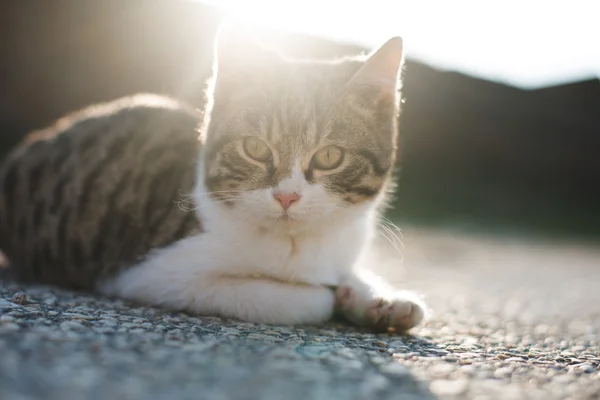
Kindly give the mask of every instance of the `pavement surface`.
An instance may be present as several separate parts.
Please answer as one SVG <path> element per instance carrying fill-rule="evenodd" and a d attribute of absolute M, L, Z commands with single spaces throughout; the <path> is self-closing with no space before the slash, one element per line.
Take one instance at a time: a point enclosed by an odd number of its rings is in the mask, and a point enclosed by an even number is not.
<path fill-rule="evenodd" d="M 403 246 L 382 244 L 374 265 L 392 280 L 424 294 L 434 312 L 431 320 L 408 336 L 373 334 L 335 322 L 323 327 L 270 326 L 173 313 L 91 295 L 0 281 L 0 400 L 51 399 L 456 399 L 600 399 L 600 249 L 573 243 L 545 243 L 514 239 L 498 239 L 412 229 L 404 230 Z"/>

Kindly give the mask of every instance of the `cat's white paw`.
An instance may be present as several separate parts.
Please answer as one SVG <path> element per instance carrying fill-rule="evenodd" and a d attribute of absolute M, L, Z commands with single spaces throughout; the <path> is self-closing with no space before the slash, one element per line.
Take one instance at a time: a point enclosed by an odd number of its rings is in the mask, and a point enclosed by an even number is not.
<path fill-rule="evenodd" d="M 349 285 L 341 285 L 336 292 L 336 308 L 344 317 L 357 324 L 376 331 L 385 331 L 392 330 L 400 332 L 404 332 L 419 324 L 424 319 L 426 310 L 424 303 L 413 293 L 400 291 L 384 296 L 379 296 L 367 291 L 362 291 Z"/>

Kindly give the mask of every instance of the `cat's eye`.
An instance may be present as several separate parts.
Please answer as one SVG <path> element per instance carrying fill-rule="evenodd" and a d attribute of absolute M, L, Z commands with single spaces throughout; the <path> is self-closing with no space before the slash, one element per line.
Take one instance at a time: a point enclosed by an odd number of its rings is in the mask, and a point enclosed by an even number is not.
<path fill-rule="evenodd" d="M 243 149 L 247 156 L 257 161 L 261 162 L 265 162 L 269 160 L 272 154 L 270 149 L 265 142 L 255 137 L 250 136 L 245 138 L 243 142 Z"/>
<path fill-rule="evenodd" d="M 339 146 L 329 145 L 319 150 L 313 155 L 312 162 L 314 168 L 322 170 L 331 170 L 336 168 L 340 166 L 343 161 L 344 154 L 342 149 Z"/>

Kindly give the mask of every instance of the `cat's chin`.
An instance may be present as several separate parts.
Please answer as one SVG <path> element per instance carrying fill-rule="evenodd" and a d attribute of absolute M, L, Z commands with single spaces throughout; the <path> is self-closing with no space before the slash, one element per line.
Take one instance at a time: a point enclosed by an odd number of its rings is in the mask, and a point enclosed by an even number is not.
<path fill-rule="evenodd" d="M 303 232 L 312 231 L 323 225 L 323 221 L 315 219 L 307 219 L 291 214 L 283 214 L 274 216 L 261 220 L 259 224 L 262 229 L 279 234 L 298 234 Z"/>
<path fill-rule="evenodd" d="M 286 227 L 290 227 L 306 225 L 308 224 L 308 221 L 305 221 L 297 216 L 292 215 L 288 214 L 281 214 L 270 218 L 270 222 L 279 226 Z"/>

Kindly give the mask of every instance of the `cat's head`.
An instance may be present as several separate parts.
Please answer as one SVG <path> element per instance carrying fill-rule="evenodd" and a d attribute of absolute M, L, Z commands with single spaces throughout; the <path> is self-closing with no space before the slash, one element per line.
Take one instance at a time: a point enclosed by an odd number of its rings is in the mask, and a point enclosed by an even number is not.
<path fill-rule="evenodd" d="M 391 39 L 370 55 L 331 61 L 307 61 L 286 59 L 277 52 L 263 47 L 250 36 L 224 30 L 217 38 L 214 76 L 208 90 L 207 120 L 200 135 L 204 142 L 203 173 L 204 186 L 210 198 L 240 217 L 266 227 L 270 225 L 296 226 L 327 222 L 343 213 L 365 212 L 379 203 L 388 185 L 395 160 L 397 145 L 397 121 L 399 105 L 399 79 L 402 63 L 402 39 Z"/>

